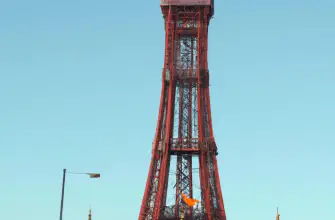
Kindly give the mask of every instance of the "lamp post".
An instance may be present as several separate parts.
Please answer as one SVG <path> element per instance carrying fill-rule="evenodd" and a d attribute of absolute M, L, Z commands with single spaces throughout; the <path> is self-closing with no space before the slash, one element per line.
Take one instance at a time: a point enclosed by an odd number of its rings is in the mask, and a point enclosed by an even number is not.
<path fill-rule="evenodd" d="M 58 219 L 62 220 L 63 218 L 63 208 L 64 196 L 64 192 L 66 176 L 67 173 L 81 175 L 87 175 L 91 178 L 100 178 L 100 174 L 98 173 L 81 173 L 67 172 L 66 169 L 63 169 L 63 173 L 62 188 L 61 202 L 60 211 L 60 218 Z"/>

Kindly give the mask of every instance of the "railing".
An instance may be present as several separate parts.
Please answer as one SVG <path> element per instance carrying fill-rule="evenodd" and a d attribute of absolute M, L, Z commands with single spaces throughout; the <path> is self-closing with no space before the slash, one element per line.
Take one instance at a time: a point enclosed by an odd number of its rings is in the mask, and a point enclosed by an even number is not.
<path fill-rule="evenodd" d="M 200 149 L 199 145 L 198 138 L 173 138 L 172 140 L 171 149 L 171 153 L 174 154 L 196 154 L 200 153 Z"/>
<path fill-rule="evenodd" d="M 163 4 L 170 5 L 210 5 L 211 3 L 211 1 L 209 0 L 162 0 L 161 3 L 161 4 L 165 5 Z"/>
<path fill-rule="evenodd" d="M 162 211 L 159 220 L 181 220 L 179 219 L 188 220 L 205 220 L 205 215 L 200 208 L 193 208 L 192 213 L 192 215 L 185 213 L 185 214 L 184 218 L 176 217 L 175 214 L 175 205 L 171 205 L 173 206 L 165 206 Z"/>

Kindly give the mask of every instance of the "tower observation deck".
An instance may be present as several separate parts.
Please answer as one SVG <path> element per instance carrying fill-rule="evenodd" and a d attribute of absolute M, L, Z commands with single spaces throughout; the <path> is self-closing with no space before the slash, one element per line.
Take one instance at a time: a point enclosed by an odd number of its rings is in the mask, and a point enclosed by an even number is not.
<path fill-rule="evenodd" d="M 214 0 L 162 0 L 161 3 L 161 7 L 172 5 L 170 6 L 201 6 L 199 5 L 206 6 L 210 6 L 211 10 L 211 16 L 215 15 L 214 14 Z"/>

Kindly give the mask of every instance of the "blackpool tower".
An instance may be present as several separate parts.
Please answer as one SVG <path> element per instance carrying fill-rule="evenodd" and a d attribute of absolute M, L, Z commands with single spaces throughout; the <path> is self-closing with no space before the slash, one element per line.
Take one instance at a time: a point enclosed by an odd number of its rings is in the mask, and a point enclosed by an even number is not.
<path fill-rule="evenodd" d="M 207 58 L 208 42 L 208 24 L 214 13 L 214 0 L 162 0 L 161 7 L 165 24 L 165 46 L 164 65 L 162 75 L 162 86 L 157 126 L 152 148 L 152 156 L 144 194 L 138 220 L 226 220 L 226 217 L 220 183 L 217 158 L 218 152 L 213 133 L 211 114 L 209 87 L 209 75 Z M 191 205 L 185 199 L 192 199 L 197 202 Z"/>

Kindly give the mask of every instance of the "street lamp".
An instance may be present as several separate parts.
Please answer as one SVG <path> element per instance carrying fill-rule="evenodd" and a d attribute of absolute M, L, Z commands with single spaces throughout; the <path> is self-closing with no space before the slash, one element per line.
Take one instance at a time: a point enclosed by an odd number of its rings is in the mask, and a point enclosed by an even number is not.
<path fill-rule="evenodd" d="M 61 200 L 60 213 L 60 218 L 58 219 L 62 220 L 63 213 L 63 209 L 64 193 L 65 181 L 66 177 L 66 173 L 81 175 L 87 175 L 91 178 L 100 178 L 100 174 L 98 173 L 81 173 L 67 172 L 66 169 L 63 169 L 63 173 L 62 190 Z"/>

